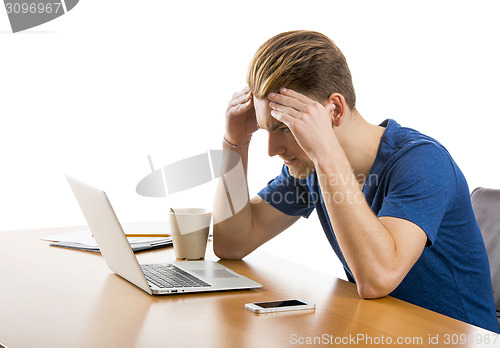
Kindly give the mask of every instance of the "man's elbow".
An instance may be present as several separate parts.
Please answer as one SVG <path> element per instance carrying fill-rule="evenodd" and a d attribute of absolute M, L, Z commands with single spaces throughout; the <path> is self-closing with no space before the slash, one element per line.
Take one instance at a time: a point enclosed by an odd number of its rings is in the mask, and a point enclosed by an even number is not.
<path fill-rule="evenodd" d="M 387 296 L 390 292 L 384 290 L 373 286 L 364 285 L 358 284 L 357 287 L 359 296 L 364 299 L 374 299 L 381 298 Z"/>
<path fill-rule="evenodd" d="M 359 296 L 364 299 L 375 299 L 384 297 L 390 294 L 397 286 L 394 280 L 386 278 L 379 278 L 375 280 L 362 280 L 357 283 L 357 288 Z"/>
<path fill-rule="evenodd" d="M 238 253 L 222 251 L 216 250 L 214 247 L 214 252 L 216 256 L 220 259 L 233 260 L 240 260 L 247 255 L 242 255 Z"/>
<path fill-rule="evenodd" d="M 214 253 L 218 258 L 223 259 L 227 259 L 240 260 L 247 255 L 241 251 L 236 248 L 230 248 L 222 246 L 220 243 L 215 243 L 214 241 L 213 247 Z"/>

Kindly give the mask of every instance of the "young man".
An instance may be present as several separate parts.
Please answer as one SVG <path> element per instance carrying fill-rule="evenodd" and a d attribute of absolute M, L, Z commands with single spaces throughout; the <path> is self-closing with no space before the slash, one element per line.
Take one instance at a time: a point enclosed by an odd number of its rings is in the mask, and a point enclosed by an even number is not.
<path fill-rule="evenodd" d="M 350 72 L 343 54 L 329 38 L 317 32 L 294 31 L 280 34 L 270 39 L 259 48 L 250 65 L 247 79 L 248 87 L 233 96 L 226 113 L 226 131 L 222 148 L 239 153 L 246 177 L 248 149 L 252 133 L 260 128 L 269 131 L 269 156 L 281 156 L 284 162 L 282 172 L 233 216 L 227 219 L 218 219 L 226 193 L 220 189 L 214 208 L 214 251 L 221 258 L 242 258 L 290 226 L 302 216 L 307 217 L 316 209 L 327 238 L 343 265 L 350 280 L 356 283 L 360 297 L 368 299 L 389 295 L 492 331 L 498 332 L 488 261 L 482 238 L 471 205 L 469 191 L 465 178 L 445 148 L 435 140 L 414 130 L 402 127 L 393 120 L 387 120 L 378 126 L 367 123 L 356 109 L 356 100 Z"/>

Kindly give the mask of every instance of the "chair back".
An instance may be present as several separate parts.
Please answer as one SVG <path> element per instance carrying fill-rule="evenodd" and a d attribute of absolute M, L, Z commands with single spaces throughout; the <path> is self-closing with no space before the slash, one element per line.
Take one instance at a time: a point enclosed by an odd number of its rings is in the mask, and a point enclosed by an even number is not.
<path fill-rule="evenodd" d="M 500 190 L 496 189 L 482 188 L 476 188 L 471 195 L 472 204 L 482 235 L 485 245 L 489 261 L 493 292 L 497 314 L 500 324 Z"/>

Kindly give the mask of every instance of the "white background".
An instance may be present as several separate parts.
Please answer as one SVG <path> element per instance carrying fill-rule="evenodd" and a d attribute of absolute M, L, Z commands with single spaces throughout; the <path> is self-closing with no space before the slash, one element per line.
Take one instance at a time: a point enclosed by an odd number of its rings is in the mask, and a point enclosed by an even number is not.
<path fill-rule="evenodd" d="M 135 184 L 150 171 L 146 155 L 151 154 L 156 167 L 219 147 L 224 129 L 224 111 L 233 93 L 244 87 L 247 67 L 254 52 L 268 38 L 280 32 L 295 29 L 318 30 L 331 37 L 344 52 L 352 72 L 358 100 L 358 110 L 369 122 L 379 123 L 388 117 L 433 136 L 447 147 L 467 178 L 471 189 L 478 186 L 498 187 L 499 111 L 497 107 L 500 90 L 499 46 L 500 26 L 497 1 L 249 1 L 168 1 L 82 0 L 74 9 L 62 17 L 26 32 L 12 34 L 4 7 L 0 11 L 0 231 L 85 224 L 63 174 L 69 173 L 107 191 L 121 221 L 164 220 L 168 206 L 187 200 L 195 205 L 210 205 L 211 200 L 196 189 L 168 199 L 143 198 L 135 194 Z M 309 265 L 332 275 L 344 276 L 314 214 L 267 244 L 264 249 Z M 281 160 L 267 157 L 265 131 L 259 131 L 252 141 L 248 184 L 253 195 L 280 171 Z"/>

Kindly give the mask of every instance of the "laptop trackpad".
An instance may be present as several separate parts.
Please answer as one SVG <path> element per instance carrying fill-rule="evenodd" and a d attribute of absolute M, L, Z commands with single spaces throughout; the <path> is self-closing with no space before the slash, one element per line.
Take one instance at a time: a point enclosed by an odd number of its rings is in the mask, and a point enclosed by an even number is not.
<path fill-rule="evenodd" d="M 190 272 L 192 272 L 201 276 L 201 277 L 208 278 L 238 278 L 238 276 L 226 270 L 222 269 L 208 269 L 206 270 L 190 270 Z"/>

